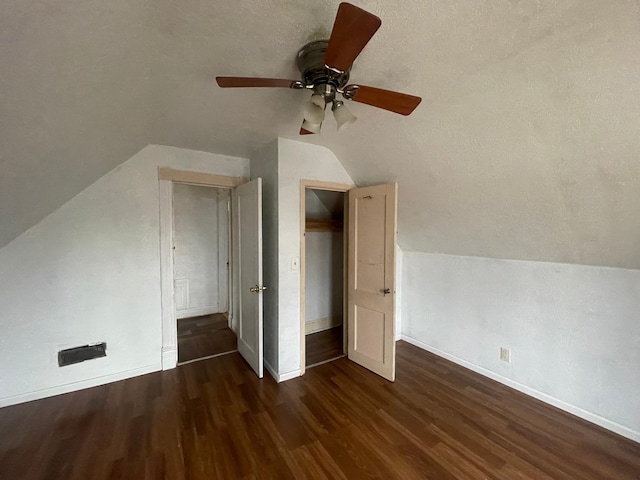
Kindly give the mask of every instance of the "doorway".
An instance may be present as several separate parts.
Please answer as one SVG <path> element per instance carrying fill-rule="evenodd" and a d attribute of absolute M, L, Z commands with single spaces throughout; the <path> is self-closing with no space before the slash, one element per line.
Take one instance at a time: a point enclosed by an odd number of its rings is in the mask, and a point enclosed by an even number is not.
<path fill-rule="evenodd" d="M 304 360 L 305 368 L 311 368 L 345 356 L 346 325 L 345 320 L 345 226 L 345 191 L 326 190 L 319 187 L 305 187 L 304 192 L 304 208 L 303 259 L 304 305 L 303 315 L 304 341 Z"/>
<path fill-rule="evenodd" d="M 186 363 L 237 351 L 237 340 L 229 321 L 230 247 L 230 190 L 212 187 L 175 183 L 173 190 L 173 243 L 174 293 L 176 313 L 178 352 L 178 364 Z"/>

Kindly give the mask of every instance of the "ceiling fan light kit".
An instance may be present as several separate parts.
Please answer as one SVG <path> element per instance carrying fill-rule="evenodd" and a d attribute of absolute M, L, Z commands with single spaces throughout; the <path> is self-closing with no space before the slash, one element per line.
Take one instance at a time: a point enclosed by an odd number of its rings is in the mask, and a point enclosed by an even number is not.
<path fill-rule="evenodd" d="M 334 100 L 332 108 L 337 125 L 338 131 L 342 130 L 357 120 L 357 118 L 347 107 L 343 102 L 338 100 Z"/>
<path fill-rule="evenodd" d="M 309 121 L 305 120 L 304 120 L 301 127 L 300 134 L 301 135 L 316 134 L 320 132 L 321 124 L 322 123 L 310 123 Z"/>
<path fill-rule="evenodd" d="M 325 109 L 326 105 L 323 97 L 319 95 L 314 94 L 308 102 L 304 104 L 303 113 L 304 119 L 308 122 L 314 124 L 320 124 L 323 122 L 325 115 Z"/>
<path fill-rule="evenodd" d="M 339 130 L 357 119 L 336 95 L 340 94 L 344 99 L 366 104 L 404 115 L 410 115 L 421 102 L 422 98 L 397 92 L 354 84 L 348 85 L 352 64 L 381 25 L 381 20 L 376 16 L 360 8 L 348 3 L 340 3 L 330 39 L 310 42 L 298 51 L 296 62 L 303 81 L 279 79 L 244 77 L 216 77 L 218 85 L 223 88 L 254 87 L 275 87 L 314 90 L 311 98 L 303 107 L 304 122 L 300 131 L 301 135 L 319 133 L 325 114 L 326 105 L 330 103 Z"/>

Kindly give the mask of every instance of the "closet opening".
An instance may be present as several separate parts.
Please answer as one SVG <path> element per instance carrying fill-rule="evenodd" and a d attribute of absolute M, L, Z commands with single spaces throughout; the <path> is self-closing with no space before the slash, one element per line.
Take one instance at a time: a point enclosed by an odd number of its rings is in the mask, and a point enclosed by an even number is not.
<path fill-rule="evenodd" d="M 343 357 L 346 351 L 345 292 L 346 280 L 345 205 L 346 195 L 345 191 L 326 190 L 321 187 L 312 188 L 304 187 L 304 217 L 302 259 L 303 304 L 302 311 L 304 335 L 304 367 L 309 368 Z"/>

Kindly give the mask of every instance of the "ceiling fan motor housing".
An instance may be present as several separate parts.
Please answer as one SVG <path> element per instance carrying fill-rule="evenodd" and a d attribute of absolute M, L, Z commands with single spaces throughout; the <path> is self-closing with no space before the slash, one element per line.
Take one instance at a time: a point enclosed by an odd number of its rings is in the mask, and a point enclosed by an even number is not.
<path fill-rule="evenodd" d="M 316 94 L 320 94 L 324 96 L 330 93 L 331 97 L 326 102 L 333 100 L 336 90 L 341 91 L 343 87 L 348 83 L 350 70 L 343 72 L 331 69 L 325 65 L 324 61 L 326 49 L 329 42 L 328 40 L 320 40 L 308 43 L 300 49 L 297 55 L 297 65 L 302 77 L 303 81 L 308 88 L 313 87 Z"/>

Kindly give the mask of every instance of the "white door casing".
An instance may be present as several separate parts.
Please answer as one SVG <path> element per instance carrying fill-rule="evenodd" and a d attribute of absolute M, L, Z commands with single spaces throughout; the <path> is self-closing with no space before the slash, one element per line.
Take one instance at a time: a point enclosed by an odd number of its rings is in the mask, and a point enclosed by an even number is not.
<path fill-rule="evenodd" d="M 391 381 L 395 380 L 395 255 L 397 221 L 397 183 L 349 190 L 348 285 L 348 358 L 357 363 Z"/>
<path fill-rule="evenodd" d="M 262 236 L 262 179 L 258 178 L 237 187 L 233 193 L 234 231 L 236 236 L 238 283 L 238 351 L 255 371 L 259 378 L 263 378 L 263 301 Z"/>

